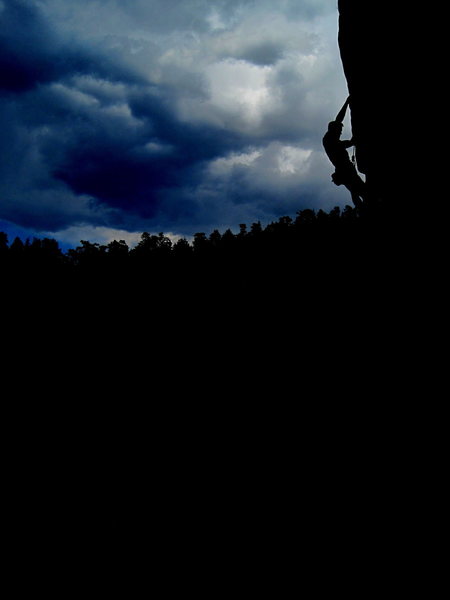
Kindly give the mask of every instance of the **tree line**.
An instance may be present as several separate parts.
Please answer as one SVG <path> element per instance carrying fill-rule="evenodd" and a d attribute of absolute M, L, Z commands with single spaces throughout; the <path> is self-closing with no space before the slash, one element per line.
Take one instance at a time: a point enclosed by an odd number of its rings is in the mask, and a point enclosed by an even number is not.
<path fill-rule="evenodd" d="M 3 268 L 26 269 L 46 268 L 82 272 L 97 272 L 146 266 L 150 264 L 156 268 L 179 264 L 185 266 L 188 261 L 200 263 L 210 260 L 221 260 L 259 255 L 267 258 L 291 251 L 300 244 L 305 251 L 305 245 L 319 241 L 324 235 L 328 237 L 344 230 L 350 231 L 358 220 L 355 210 L 348 206 L 341 210 L 338 206 L 328 212 L 321 210 L 305 209 L 297 212 L 295 219 L 285 215 L 263 227 L 259 221 L 250 225 L 239 224 L 239 231 L 235 233 L 228 229 L 222 233 L 216 228 L 208 235 L 203 232 L 195 233 L 191 241 L 183 237 L 174 242 L 162 232 L 155 234 L 143 232 L 138 243 L 131 248 L 124 240 L 114 240 L 107 244 L 101 244 L 81 239 L 79 246 L 63 252 L 55 238 L 35 238 L 24 241 L 17 236 L 10 244 L 7 235 L 0 231 L 0 260 Z"/>
<path fill-rule="evenodd" d="M 143 314 L 152 306 L 162 315 L 191 311 L 199 317 L 202 310 L 215 310 L 230 314 L 230 306 L 241 307 L 243 302 L 249 306 L 278 306 L 281 311 L 280 302 L 289 302 L 293 312 L 309 307 L 316 312 L 322 304 L 329 311 L 328 299 L 348 298 L 344 306 L 352 304 L 355 297 L 363 298 L 364 290 L 372 289 L 383 268 L 382 263 L 392 269 L 386 236 L 378 231 L 378 222 L 371 222 L 350 206 L 342 208 L 336 207 L 329 211 L 308 209 L 299 210 L 294 217 L 284 216 L 263 226 L 260 222 L 241 224 L 236 232 L 213 230 L 209 233 L 198 232 L 190 240 L 183 238 L 174 241 L 162 232 L 157 234 L 143 232 L 138 243 L 131 248 L 124 240 L 114 240 L 105 245 L 81 239 L 79 246 L 63 252 L 55 240 L 35 238 L 24 242 L 17 238 L 9 245 L 5 234 L 0 235 L 0 272 L 7 294 L 32 306 L 39 302 L 45 313 L 53 309 L 58 298 L 75 313 L 97 311 L 111 312 L 111 306 L 115 306 L 114 313 Z"/>

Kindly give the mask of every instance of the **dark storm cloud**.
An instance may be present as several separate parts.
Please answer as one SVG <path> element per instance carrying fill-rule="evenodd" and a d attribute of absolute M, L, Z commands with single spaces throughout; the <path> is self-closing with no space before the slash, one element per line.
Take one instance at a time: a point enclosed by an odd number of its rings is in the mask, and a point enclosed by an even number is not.
<path fill-rule="evenodd" d="M 71 122 L 73 107 L 67 105 L 67 97 L 58 95 L 49 104 L 53 103 L 51 112 L 58 115 L 59 120 L 46 134 L 41 144 L 41 151 L 56 178 L 66 183 L 75 194 L 92 196 L 105 205 L 145 218 L 153 217 L 156 210 L 162 210 L 167 190 L 178 190 L 181 196 L 183 188 L 197 185 L 201 179 L 203 163 L 239 146 L 242 141 L 240 137 L 229 133 L 218 135 L 215 128 L 182 123 L 175 115 L 170 94 L 160 88 L 152 91 L 136 86 L 126 88 L 122 104 L 109 104 L 96 98 L 91 90 L 90 101 L 82 113 L 78 105 L 78 117 L 75 123 Z M 61 135 L 64 120 L 68 131 L 66 135 Z"/>
<path fill-rule="evenodd" d="M 183 234 L 283 214 L 301 206 L 293 203 L 301 192 L 304 204 L 321 197 L 320 129 L 335 106 L 329 99 L 330 66 L 317 60 L 320 37 L 314 28 L 314 19 L 330 10 L 328 1 L 288 1 L 277 7 L 267 0 L 188 0 L 120 2 L 116 0 L 61 2 L 56 0 L 0 0 L 0 124 L 3 133 L 0 142 L 0 218 L 43 231 L 56 231 L 78 224 L 135 230 L 174 231 Z"/>
<path fill-rule="evenodd" d="M 0 45 L 0 68 L 2 75 L 0 82 L 0 86 L 2 90 L 21 91 L 33 87 L 37 82 L 52 79 L 55 68 L 51 61 L 51 53 L 48 48 L 42 48 L 42 43 L 51 44 L 52 35 L 35 9 L 21 2 L 11 0 L 3 4 L 1 16 Z"/>
<path fill-rule="evenodd" d="M 3 89 L 15 93 L 13 110 L 15 125 L 9 127 L 8 152 L 15 165 L 20 153 L 22 160 L 26 158 L 26 145 L 31 143 L 40 159 L 28 164 L 28 169 L 34 170 L 43 187 L 50 184 L 51 177 L 63 182 L 77 195 L 89 196 L 99 203 L 145 217 L 153 216 L 166 190 L 195 185 L 200 175 L 198 165 L 232 148 L 235 136 L 222 134 L 219 138 L 212 128 L 181 123 L 175 116 L 173 104 L 173 90 L 162 85 L 151 89 L 130 70 L 120 69 L 100 55 L 94 59 L 91 52 L 66 47 L 50 29 L 36 8 L 19 0 L 10 0 L 2 10 L 2 44 Z M 43 216 L 38 207 L 30 212 L 27 205 L 27 225 L 42 224 Z M 13 204 L 3 217 L 17 218 L 21 211 Z M 64 215 L 58 221 L 47 215 L 52 226 L 64 224 Z M 127 83 L 118 91 L 111 82 Z M 16 157 L 9 144 L 15 140 Z M 73 216 L 69 211 L 66 215 L 69 223 Z"/>
<path fill-rule="evenodd" d="M 0 16 L 1 20 L 0 35 L 0 90 L 16 92 L 23 92 L 40 84 L 62 79 L 69 74 L 78 73 L 88 73 L 115 79 L 138 80 L 131 72 L 114 64 L 108 57 L 97 55 L 87 49 L 67 44 L 55 34 L 36 6 L 24 0 L 3 0 Z"/>

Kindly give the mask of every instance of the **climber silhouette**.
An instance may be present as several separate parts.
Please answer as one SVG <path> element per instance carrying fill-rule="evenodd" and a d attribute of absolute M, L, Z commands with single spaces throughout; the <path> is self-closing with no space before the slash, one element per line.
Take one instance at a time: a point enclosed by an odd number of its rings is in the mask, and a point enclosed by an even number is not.
<path fill-rule="evenodd" d="M 365 182 L 361 179 L 356 170 L 348 155 L 347 148 L 354 146 L 353 139 L 349 140 L 341 140 L 340 137 L 343 127 L 343 120 L 350 102 L 350 96 L 346 101 L 334 120 L 328 124 L 328 129 L 323 138 L 323 146 L 328 157 L 334 166 L 335 170 L 331 177 L 333 182 L 337 185 L 343 185 L 350 191 L 353 202 L 356 208 L 361 208 L 366 195 Z"/>

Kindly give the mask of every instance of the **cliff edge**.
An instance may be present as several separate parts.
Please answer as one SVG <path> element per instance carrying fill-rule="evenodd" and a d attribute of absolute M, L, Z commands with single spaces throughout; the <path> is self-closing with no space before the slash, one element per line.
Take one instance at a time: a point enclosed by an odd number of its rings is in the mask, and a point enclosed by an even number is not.
<path fill-rule="evenodd" d="M 339 20 L 338 42 L 341 58 L 351 100 L 351 121 L 356 150 L 357 169 L 365 175 L 366 183 L 372 197 L 379 199 L 391 209 L 399 206 L 401 210 L 411 201 L 414 188 L 407 173 L 414 168 L 414 135 L 411 129 L 410 117 L 416 93 L 411 87 L 417 84 L 417 77 L 411 78 L 411 30 L 408 24 L 408 17 L 390 6 L 384 8 L 380 3 L 366 2 L 359 0 L 338 0 Z"/>

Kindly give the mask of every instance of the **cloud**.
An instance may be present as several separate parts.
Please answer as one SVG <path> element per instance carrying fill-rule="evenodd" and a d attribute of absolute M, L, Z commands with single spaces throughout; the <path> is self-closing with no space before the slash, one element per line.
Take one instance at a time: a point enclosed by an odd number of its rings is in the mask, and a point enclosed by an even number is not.
<path fill-rule="evenodd" d="M 139 78 L 129 68 L 122 68 L 121 64 L 114 61 L 106 54 L 102 54 L 100 48 L 89 48 L 80 44 L 74 38 L 68 43 L 44 16 L 34 3 L 24 0 L 3 0 L 3 8 L 1 14 L 0 41 L 0 67 L 2 74 L 0 81 L 0 90 L 14 92 L 23 92 L 31 89 L 38 85 L 62 79 L 68 74 L 79 73 L 89 73 L 106 76 L 110 79 L 123 79 L 133 82 Z"/>
<path fill-rule="evenodd" d="M 292 213 L 308 204 L 322 208 L 347 201 L 344 191 L 329 184 L 330 169 L 321 149 L 321 137 L 331 114 L 335 114 L 346 92 L 336 44 L 337 8 L 327 1 L 287 1 L 275 5 L 267 0 L 191 0 L 119 2 L 115 0 L 64 2 L 57 0 L 2 0 L 0 7 L 0 66 L 4 74 L 0 86 L 1 163 L 0 168 L 0 218 L 42 231 L 74 231 L 78 227 L 125 231 L 170 231 L 182 235 L 252 220 L 269 220 L 288 211 Z"/>

